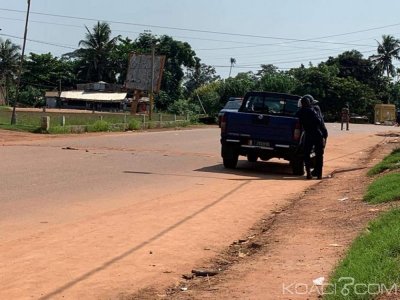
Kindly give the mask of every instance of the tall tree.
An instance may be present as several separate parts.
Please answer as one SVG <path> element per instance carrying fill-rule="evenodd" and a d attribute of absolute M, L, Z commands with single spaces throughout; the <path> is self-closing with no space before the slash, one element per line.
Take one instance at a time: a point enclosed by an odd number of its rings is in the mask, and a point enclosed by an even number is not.
<path fill-rule="evenodd" d="M 24 65 L 24 71 L 22 75 L 20 88 L 21 92 L 20 102 L 26 105 L 30 105 L 35 106 L 39 104 L 42 104 L 44 95 L 46 90 L 58 90 L 59 88 L 64 89 L 73 88 L 76 82 L 76 79 L 74 71 L 74 62 L 66 60 L 67 59 L 55 57 L 50 53 L 40 54 L 30 53 L 26 59 Z"/>
<path fill-rule="evenodd" d="M 392 61 L 395 59 L 400 59 L 400 40 L 397 39 L 390 35 L 382 35 L 382 43 L 378 42 L 377 54 L 370 57 L 376 64 L 377 68 L 381 71 L 382 74 L 386 73 L 386 75 L 388 78 L 392 77 L 396 75 L 396 71 Z"/>
<path fill-rule="evenodd" d="M 5 98 L 7 106 L 9 103 L 9 97 L 10 87 L 16 77 L 17 72 L 19 65 L 20 55 L 19 51 L 20 47 L 14 44 L 8 39 L 4 41 L 0 39 L 0 74 L 1 88 L 3 88 Z"/>
<path fill-rule="evenodd" d="M 81 61 L 80 77 L 88 81 L 102 81 L 115 82 L 115 72 L 109 59 L 112 52 L 116 45 L 119 36 L 111 38 L 111 30 L 109 24 L 105 22 L 97 22 L 91 31 L 85 26 L 87 31 L 84 39 L 79 42 L 79 46 L 83 47 L 75 51 L 75 56 L 79 58 Z"/>
<path fill-rule="evenodd" d="M 276 74 L 278 72 L 278 68 L 272 64 L 261 64 L 260 69 L 261 67 L 261 69 L 257 71 L 256 76 L 261 77 L 267 74 Z"/>
<path fill-rule="evenodd" d="M 128 37 L 124 38 L 119 37 L 116 45 L 112 51 L 110 58 L 112 62 L 117 78 L 117 83 L 124 84 L 127 75 L 127 71 L 128 61 L 131 53 L 136 52 L 137 54 L 140 50 L 136 44 Z"/>
<path fill-rule="evenodd" d="M 164 67 L 164 71 L 161 84 L 161 90 L 169 96 L 162 101 L 158 101 L 162 98 L 156 98 L 156 105 L 158 109 L 166 110 L 170 104 L 182 97 L 183 91 L 182 84 L 184 77 L 184 73 L 183 68 L 191 68 L 195 66 L 195 60 L 196 54 L 187 42 L 178 41 L 167 35 L 164 35 L 159 38 L 159 41 L 155 47 L 156 55 L 165 55 L 166 59 Z"/>
<path fill-rule="evenodd" d="M 220 76 L 216 75 L 216 71 L 214 67 L 201 63 L 200 59 L 196 57 L 196 65 L 192 68 L 188 68 L 187 73 L 185 77 L 186 81 L 185 81 L 184 85 L 186 89 L 185 95 L 190 96 L 194 90 L 205 84 L 207 84 L 220 79 Z"/>

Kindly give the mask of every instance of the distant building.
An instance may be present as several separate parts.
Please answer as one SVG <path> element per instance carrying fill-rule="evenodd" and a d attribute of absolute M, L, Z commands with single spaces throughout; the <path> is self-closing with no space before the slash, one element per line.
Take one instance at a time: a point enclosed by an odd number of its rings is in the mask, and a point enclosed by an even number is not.
<path fill-rule="evenodd" d="M 59 96 L 59 92 L 57 91 L 48 91 L 45 93 L 46 107 L 51 108 L 55 108 L 58 106 Z"/>
<path fill-rule="evenodd" d="M 77 90 L 69 91 L 62 91 L 60 94 L 56 91 L 50 91 L 45 93 L 46 103 L 46 107 L 51 108 L 80 109 L 96 111 L 114 111 L 127 110 L 128 105 L 130 102 L 127 96 L 127 92 L 123 90 L 122 85 L 110 84 L 101 81 L 99 82 L 84 84 L 77 84 Z"/>
<path fill-rule="evenodd" d="M 126 106 L 128 101 L 126 92 L 113 92 L 71 91 L 65 91 L 61 92 L 60 99 L 60 108 L 81 109 L 91 110 L 98 111 L 117 111 L 126 109 Z"/>

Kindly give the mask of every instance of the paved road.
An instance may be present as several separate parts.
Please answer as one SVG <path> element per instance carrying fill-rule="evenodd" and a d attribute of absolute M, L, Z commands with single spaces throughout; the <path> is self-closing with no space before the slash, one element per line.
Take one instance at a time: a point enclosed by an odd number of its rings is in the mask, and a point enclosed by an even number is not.
<path fill-rule="evenodd" d="M 133 292 L 156 283 L 159 288 L 178 281 L 181 274 L 202 263 L 246 232 L 257 219 L 286 203 L 312 183 L 291 175 L 287 163 L 272 162 L 252 164 L 242 159 L 237 170 L 227 172 L 221 164 L 218 128 L 188 130 L 71 137 L 0 145 L 0 287 L 0 298 L 18 299 L 105 298 Z M 326 172 L 351 165 L 352 161 L 364 155 L 366 150 L 384 139 L 375 133 L 399 129 L 369 125 L 353 125 L 350 132 L 340 131 L 337 124 L 329 124 L 330 135 L 326 158 Z"/>

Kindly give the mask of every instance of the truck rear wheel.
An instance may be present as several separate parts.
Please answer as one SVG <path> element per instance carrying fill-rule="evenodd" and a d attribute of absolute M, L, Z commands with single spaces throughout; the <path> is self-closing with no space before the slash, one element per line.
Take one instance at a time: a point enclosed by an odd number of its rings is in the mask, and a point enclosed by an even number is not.
<path fill-rule="evenodd" d="M 294 175 L 298 175 L 300 176 L 304 175 L 305 171 L 304 170 L 304 163 L 303 159 L 298 158 L 296 159 L 295 159 L 290 162 L 292 169 Z"/>
<path fill-rule="evenodd" d="M 223 158 L 223 164 L 225 168 L 233 169 L 236 168 L 238 160 L 238 155 L 232 158 Z"/>
<path fill-rule="evenodd" d="M 232 169 L 236 168 L 236 167 L 238 160 L 239 155 L 237 147 L 235 145 L 231 145 L 226 143 L 222 143 L 221 154 L 221 155 L 223 159 L 223 164 L 225 168 L 229 168 Z"/>

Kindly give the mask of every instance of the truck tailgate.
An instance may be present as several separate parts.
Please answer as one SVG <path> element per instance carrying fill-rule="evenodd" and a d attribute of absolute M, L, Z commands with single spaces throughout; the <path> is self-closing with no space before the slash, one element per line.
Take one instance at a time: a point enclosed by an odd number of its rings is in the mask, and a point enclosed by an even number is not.
<path fill-rule="evenodd" d="M 225 115 L 226 121 L 225 137 L 237 137 L 239 136 L 252 138 L 252 140 L 267 141 L 274 144 L 279 143 L 288 145 L 298 143 L 293 138 L 293 133 L 298 119 L 294 117 L 269 115 L 265 114 L 250 113 L 234 112 L 230 112 Z"/>

